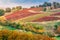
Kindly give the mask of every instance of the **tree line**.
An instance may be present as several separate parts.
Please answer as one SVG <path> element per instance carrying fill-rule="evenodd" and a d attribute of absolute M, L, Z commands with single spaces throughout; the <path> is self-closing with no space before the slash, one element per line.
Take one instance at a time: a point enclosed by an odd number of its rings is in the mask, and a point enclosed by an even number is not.
<path fill-rule="evenodd" d="M 54 9 L 53 8 L 55 9 L 60 8 L 60 3 L 56 2 L 51 3 L 49 2 L 45 2 L 41 5 L 36 6 L 32 6 L 29 8 L 36 8 L 43 7 L 44 8 L 43 11 L 46 11 L 46 7 L 50 7 L 50 9 Z M 23 6 L 18 6 L 10 8 L 9 7 L 4 10 L 2 9 L 0 9 L 0 16 L 4 15 L 6 13 L 19 10 L 23 9 L 25 9 L 21 7 Z"/>
<path fill-rule="evenodd" d="M 52 5 L 56 10 L 56 8 L 60 8 L 60 3 L 58 2 L 49 3 L 51 2 L 45 2 L 41 5 L 35 6 L 31 6 L 31 8 L 38 7 L 49 7 L 47 6 L 51 7 Z"/>
<path fill-rule="evenodd" d="M 0 40 L 56 40 L 54 38 L 50 38 L 50 37 L 38 34 L 28 34 L 24 32 L 17 31 L 13 30 L 15 31 L 7 30 L 0 30 Z"/>
<path fill-rule="evenodd" d="M 60 8 L 60 3 L 58 2 L 49 3 L 51 2 L 45 2 L 41 5 L 35 6 L 31 6 L 31 8 L 36 8 L 43 7 L 43 11 L 46 11 L 48 9 L 46 7 L 51 7 L 49 9 L 52 9 L 50 10 Z"/>
<path fill-rule="evenodd" d="M 22 6 L 15 6 L 17 7 L 8 8 L 10 7 L 5 8 L 5 11 L 4 9 L 0 9 L 0 16 L 2 16 L 6 13 L 8 13 L 14 11 L 21 10 L 22 8 Z"/>

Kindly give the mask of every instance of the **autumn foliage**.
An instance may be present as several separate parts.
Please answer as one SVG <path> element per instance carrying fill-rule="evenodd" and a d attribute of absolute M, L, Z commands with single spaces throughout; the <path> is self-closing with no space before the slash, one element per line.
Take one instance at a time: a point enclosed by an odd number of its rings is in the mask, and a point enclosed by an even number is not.
<path fill-rule="evenodd" d="M 38 34 L 29 34 L 15 30 L 16 31 L 6 30 L 0 30 L 0 40 L 55 40 L 47 36 L 45 36 Z"/>

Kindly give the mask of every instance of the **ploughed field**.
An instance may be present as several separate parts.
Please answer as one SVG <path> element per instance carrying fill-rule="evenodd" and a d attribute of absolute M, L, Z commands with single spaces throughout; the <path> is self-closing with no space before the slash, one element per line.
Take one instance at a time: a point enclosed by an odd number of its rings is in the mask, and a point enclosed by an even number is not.
<path fill-rule="evenodd" d="M 13 12 L 9 15 L 7 15 L 4 17 L 8 20 L 16 20 L 21 19 L 26 17 L 31 16 L 38 14 L 41 14 L 39 12 L 29 11 L 32 10 L 36 10 L 38 8 L 32 9 L 34 8 L 30 9 L 26 9 L 20 10 Z"/>
<path fill-rule="evenodd" d="M 23 12 L 17 11 L 19 12 L 15 12 L 10 15 L 5 16 L 7 20 L 16 20 L 20 19 L 30 16 L 32 16 L 40 13 L 33 13 L 27 12 Z"/>
<path fill-rule="evenodd" d="M 48 16 L 40 18 L 39 18 L 35 20 L 31 21 L 34 22 L 38 22 L 49 21 L 60 20 L 60 17 L 57 17 Z"/>
<path fill-rule="evenodd" d="M 31 9 L 24 9 L 24 10 L 13 12 L 9 15 L 7 15 L 4 17 L 8 20 L 10 20 L 17 21 L 15 20 L 19 21 L 30 22 L 38 22 L 49 21 L 60 20 L 60 12 L 55 13 L 53 12 L 44 12 L 38 11 L 38 12 Z M 36 9 L 34 10 L 39 10 L 37 9 Z"/>
<path fill-rule="evenodd" d="M 52 16 L 60 16 L 60 12 L 56 13 L 51 15 Z"/>

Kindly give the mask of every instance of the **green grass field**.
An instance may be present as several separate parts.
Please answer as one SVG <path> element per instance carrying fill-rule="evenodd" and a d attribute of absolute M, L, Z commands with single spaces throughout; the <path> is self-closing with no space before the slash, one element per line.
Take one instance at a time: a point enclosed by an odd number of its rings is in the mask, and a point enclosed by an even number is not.
<path fill-rule="evenodd" d="M 60 40 L 60 37 L 53 37 L 57 40 Z"/>
<path fill-rule="evenodd" d="M 16 28 L 14 28 L 7 26 L 0 26 L 0 30 L 6 29 L 11 30 L 16 30 Z"/>

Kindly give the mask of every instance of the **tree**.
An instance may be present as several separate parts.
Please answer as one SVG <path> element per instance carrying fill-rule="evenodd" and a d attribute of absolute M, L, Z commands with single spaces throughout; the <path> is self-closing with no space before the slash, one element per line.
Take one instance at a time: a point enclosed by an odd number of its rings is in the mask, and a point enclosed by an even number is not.
<path fill-rule="evenodd" d="M 27 33 L 14 30 L 15 31 L 5 30 L 0 30 L 0 40 L 53 40 L 53 39 L 47 36 L 45 36 L 38 34 L 33 34 L 29 32 L 29 34 L 27 34 Z"/>
<path fill-rule="evenodd" d="M 36 6 L 37 9 L 39 6 Z"/>
<path fill-rule="evenodd" d="M 46 5 L 51 7 L 52 4 L 50 3 L 46 3 L 48 4 Z"/>
<path fill-rule="evenodd" d="M 53 2 L 54 8 L 59 8 L 60 7 L 60 3 L 56 2 Z"/>
<path fill-rule="evenodd" d="M 54 25 L 55 29 L 56 31 L 58 27 L 57 25 Z"/>
<path fill-rule="evenodd" d="M 16 11 L 16 8 L 14 7 L 13 6 L 12 11 Z"/>
<path fill-rule="evenodd" d="M 12 10 L 15 10 L 17 8 L 13 7 Z"/>
<path fill-rule="evenodd" d="M 3 16 L 5 13 L 6 12 L 2 9 L 0 9 L 0 16 Z"/>
<path fill-rule="evenodd" d="M 6 8 L 6 12 L 11 12 L 11 8 Z"/>
<path fill-rule="evenodd" d="M 31 6 L 31 8 L 35 8 L 35 6 Z"/>
<path fill-rule="evenodd" d="M 44 8 L 43 11 L 46 11 L 48 9 Z"/>
<path fill-rule="evenodd" d="M 43 7 L 47 7 L 48 3 L 46 2 L 44 2 Z"/>
<path fill-rule="evenodd" d="M 56 10 L 57 7 L 57 3 L 55 2 L 53 2 L 53 5 Z"/>
<path fill-rule="evenodd" d="M 60 25 L 57 29 L 57 33 L 60 34 Z"/>
<path fill-rule="evenodd" d="M 41 5 L 39 5 L 39 7 L 44 7 Z"/>
<path fill-rule="evenodd" d="M 16 8 L 17 10 L 21 10 L 22 8 L 22 6 L 17 6 Z"/>
<path fill-rule="evenodd" d="M 60 8 L 60 3 L 57 3 L 57 8 Z"/>

